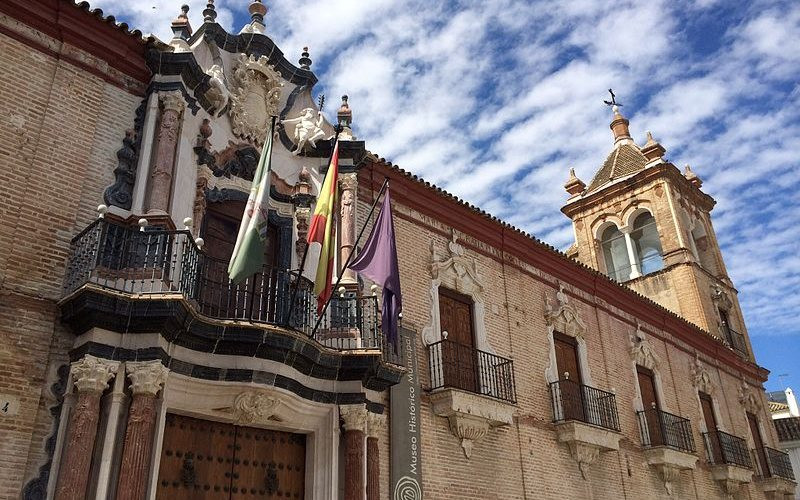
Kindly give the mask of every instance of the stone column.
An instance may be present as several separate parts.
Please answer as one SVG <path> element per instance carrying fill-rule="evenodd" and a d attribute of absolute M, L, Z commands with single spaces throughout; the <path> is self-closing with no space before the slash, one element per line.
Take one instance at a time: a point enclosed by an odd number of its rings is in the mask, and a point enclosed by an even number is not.
<path fill-rule="evenodd" d="M 356 216 L 355 216 L 357 196 L 357 174 L 353 173 L 340 175 L 339 183 L 341 191 L 341 210 L 340 215 L 341 227 L 339 260 L 340 266 L 344 265 L 354 248 L 356 233 Z M 344 286 L 351 285 L 357 284 L 356 274 L 352 269 L 342 269 L 343 276 L 341 282 Z"/>
<path fill-rule="evenodd" d="M 364 443 L 367 415 L 366 406 L 362 404 L 356 405 L 339 405 L 344 432 L 345 460 L 344 468 L 345 472 L 345 492 L 344 499 L 349 500 L 364 500 L 365 492 L 364 469 L 365 462 L 364 449 Z"/>
<path fill-rule="evenodd" d="M 109 381 L 117 371 L 119 363 L 86 355 L 83 359 L 72 364 L 71 369 L 75 387 L 78 393 L 76 403 L 70 416 L 68 432 L 54 500 L 84 500 L 86 496 L 91 462 L 98 425 L 101 395 L 108 386 Z"/>
<path fill-rule="evenodd" d="M 159 360 L 144 362 L 130 362 L 125 365 L 131 384 L 132 400 L 129 412 L 116 497 L 117 500 L 144 500 L 147 493 L 156 419 L 156 396 L 165 383 L 168 371 Z"/>
<path fill-rule="evenodd" d="M 150 188 L 148 208 L 148 213 L 168 213 L 170 197 L 172 189 L 172 183 L 177 142 L 180 131 L 181 117 L 185 104 L 184 99 L 180 91 L 160 92 L 159 99 L 162 108 L 160 121 L 157 132 L 157 148 L 155 152 L 149 184 Z"/>
<path fill-rule="evenodd" d="M 630 280 L 641 276 L 641 272 L 639 266 L 636 256 L 636 254 L 632 240 L 631 235 L 632 228 L 628 226 L 619 230 L 623 233 L 628 255 L 631 268 L 630 273 Z"/>
<path fill-rule="evenodd" d="M 367 475 L 366 500 L 379 500 L 380 496 L 380 462 L 378 441 L 380 436 L 384 431 L 386 427 L 386 417 L 382 414 L 369 413 L 367 417 L 367 449 L 366 453 L 367 461 Z"/>

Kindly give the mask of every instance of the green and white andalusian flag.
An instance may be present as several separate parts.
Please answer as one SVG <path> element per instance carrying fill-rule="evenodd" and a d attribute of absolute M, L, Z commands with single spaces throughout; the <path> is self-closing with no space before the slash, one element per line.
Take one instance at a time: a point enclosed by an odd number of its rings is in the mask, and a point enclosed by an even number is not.
<path fill-rule="evenodd" d="M 262 270 L 267 236 L 268 216 L 268 203 L 270 187 L 271 159 L 275 121 L 274 116 L 269 133 L 266 137 L 258 165 L 256 169 L 249 196 L 228 269 L 230 280 L 234 283 L 238 283 Z"/>

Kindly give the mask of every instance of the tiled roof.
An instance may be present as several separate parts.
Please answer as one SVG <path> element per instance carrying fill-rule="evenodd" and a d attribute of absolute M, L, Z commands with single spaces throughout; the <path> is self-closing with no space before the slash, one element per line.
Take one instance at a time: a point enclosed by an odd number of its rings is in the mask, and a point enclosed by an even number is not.
<path fill-rule="evenodd" d="M 140 40 L 144 43 L 156 39 L 151 35 L 145 36 L 140 30 L 136 29 L 130 30 L 128 24 L 123 22 L 117 22 L 115 16 L 111 15 L 105 16 L 102 10 L 98 8 L 92 9 L 90 4 L 86 1 L 80 1 L 70 0 L 77 7 L 94 16 L 101 21 L 115 28 L 124 34 Z"/>
<path fill-rule="evenodd" d="M 788 404 L 778 402 L 774 401 L 769 401 L 768 403 L 769 411 L 772 413 L 777 413 L 787 411 L 789 411 L 789 407 Z"/>
<path fill-rule="evenodd" d="M 629 175 L 644 169 L 647 160 L 638 147 L 634 144 L 625 143 L 618 146 L 609 154 L 602 166 L 590 183 L 586 192 L 590 192 L 617 178 Z"/>

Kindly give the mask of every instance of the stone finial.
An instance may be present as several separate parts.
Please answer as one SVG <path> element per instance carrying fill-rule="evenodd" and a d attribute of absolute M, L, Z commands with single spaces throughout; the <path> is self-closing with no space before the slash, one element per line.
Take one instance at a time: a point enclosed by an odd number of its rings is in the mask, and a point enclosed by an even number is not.
<path fill-rule="evenodd" d="M 573 197 L 578 195 L 584 191 L 586 186 L 584 182 L 582 181 L 576 176 L 574 168 L 570 168 L 569 177 L 567 181 L 564 185 L 564 187 L 569 194 Z"/>
<path fill-rule="evenodd" d="M 248 10 L 251 16 L 251 23 L 258 23 L 264 26 L 264 17 L 269 9 L 259 0 L 254 0 L 249 4 Z"/>
<path fill-rule="evenodd" d="M 126 363 L 126 370 L 131 383 L 131 390 L 134 395 L 139 394 L 144 394 L 154 396 L 162 389 L 169 371 L 159 360 L 151 360 L 153 361 L 135 362 L 130 362 Z"/>
<path fill-rule="evenodd" d="M 75 386 L 79 393 L 89 392 L 94 393 L 102 393 L 108 386 L 109 380 L 117 373 L 119 362 L 102 359 L 91 355 L 86 355 L 79 361 L 72 363 L 71 368 Z"/>
<path fill-rule="evenodd" d="M 299 64 L 302 69 L 310 70 L 310 66 L 312 65 L 312 60 L 310 59 L 310 55 L 308 47 L 303 47 L 303 50 L 301 54 L 301 58 L 298 60 Z"/>
<path fill-rule="evenodd" d="M 665 148 L 653 138 L 651 131 L 647 131 L 647 140 L 645 144 L 641 150 L 644 156 L 650 161 L 660 158 L 663 158 L 664 153 L 666 152 Z"/>
<path fill-rule="evenodd" d="M 350 127 L 352 120 L 352 112 L 350 108 L 348 103 L 348 99 L 349 99 L 347 95 L 342 95 L 342 102 L 339 109 L 337 113 L 338 123 L 343 127 Z"/>
<path fill-rule="evenodd" d="M 615 105 L 611 107 L 615 116 L 610 125 L 615 141 L 615 143 L 625 139 L 631 139 L 629 128 L 629 121 L 619 112 L 619 106 Z"/>
<path fill-rule="evenodd" d="M 702 185 L 702 181 L 692 170 L 689 164 L 685 164 L 684 177 L 693 185 L 699 189 Z"/>
<path fill-rule="evenodd" d="M 203 11 L 204 19 L 204 23 L 214 23 L 217 15 L 214 4 L 214 0 L 208 0 L 206 7 Z"/>
<path fill-rule="evenodd" d="M 174 36 L 174 38 L 179 38 L 183 40 L 188 40 L 192 33 L 192 29 L 188 17 L 189 6 L 185 4 L 181 6 L 181 13 L 172 21 L 171 26 Z"/>
<path fill-rule="evenodd" d="M 104 204 L 100 204 L 97 208 L 98 218 L 104 218 L 106 213 L 108 212 L 108 206 Z"/>

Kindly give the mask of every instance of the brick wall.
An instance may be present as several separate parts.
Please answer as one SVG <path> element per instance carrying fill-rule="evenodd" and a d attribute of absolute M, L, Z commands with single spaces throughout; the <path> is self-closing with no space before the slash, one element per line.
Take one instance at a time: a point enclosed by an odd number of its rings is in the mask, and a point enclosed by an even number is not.
<path fill-rule="evenodd" d="M 59 324 L 57 306 L 70 239 L 93 219 L 104 189 L 113 182 L 113 170 L 125 129 L 133 126 L 134 112 L 141 99 L 83 70 L 18 40 L 32 37 L 55 52 L 71 52 L 91 64 L 92 57 L 48 38 L 0 14 L 0 26 L 16 35 L 0 34 L 0 99 L 4 104 L 4 113 L 0 120 L 0 182 L 3 186 L 3 200 L 0 204 L 0 359 L 0 392 L 18 398 L 20 402 L 19 415 L 0 418 L 0 499 L 17 499 L 24 484 L 38 473 L 39 466 L 46 461 L 43 443 L 54 427 L 49 408 L 57 402 L 48 389 L 55 380 L 56 367 L 66 362 L 72 336 Z"/>
<path fill-rule="evenodd" d="M 424 489 L 428 498 L 501 499 L 535 498 L 606 499 L 629 498 L 667 498 L 664 484 L 653 467 L 646 464 L 634 408 L 635 388 L 629 336 L 636 330 L 636 318 L 562 282 L 587 327 L 588 368 L 594 387 L 616 393 L 622 436 L 619 452 L 604 453 L 589 469 L 584 481 L 565 444 L 557 443 L 545 371 L 550 363 L 548 332 L 544 316 L 546 295 L 553 301 L 558 286 L 555 279 L 533 266 L 520 262 L 507 255 L 504 263 L 499 251 L 470 236 L 455 231 L 457 241 L 467 249 L 467 256 L 475 260 L 484 283 L 485 325 L 491 347 L 498 355 L 514 359 L 517 397 L 514 424 L 491 429 L 484 438 L 476 442 L 470 460 L 465 457 L 458 440 L 450 431 L 447 419 L 434 415 L 428 395 L 422 390 L 422 452 Z M 712 480 L 700 434 L 701 410 L 689 371 L 695 356 L 693 347 L 639 318 L 659 360 L 657 370 L 663 409 L 690 419 L 699 460 L 696 470 L 682 472 L 674 486 L 673 498 L 722 499 L 726 497 L 719 485 Z M 394 208 L 404 303 L 404 323 L 419 332 L 430 320 L 431 244 L 444 249 L 454 230 L 397 202 Z M 749 440 L 749 430 L 738 397 L 741 375 L 735 370 L 701 354 L 701 361 L 712 376 L 720 426 L 726 431 Z M 419 338 L 417 353 L 423 389 L 431 386 L 427 351 Z M 742 492 L 743 498 L 764 498 L 757 485 L 752 484 Z M 775 439 L 766 428 L 765 443 L 775 446 Z M 359 213 L 363 215 L 369 204 L 362 199 Z M 389 442 L 381 441 L 383 453 L 388 453 Z M 751 389 L 758 395 L 762 390 L 756 383 Z M 759 417 L 768 423 L 768 416 L 764 410 Z"/>

